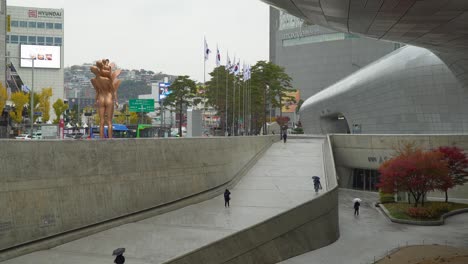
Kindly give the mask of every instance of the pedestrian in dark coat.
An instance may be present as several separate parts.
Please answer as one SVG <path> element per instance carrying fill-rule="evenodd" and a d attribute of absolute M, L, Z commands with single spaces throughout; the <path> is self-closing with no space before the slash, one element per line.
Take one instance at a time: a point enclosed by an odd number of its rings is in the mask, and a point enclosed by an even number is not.
<path fill-rule="evenodd" d="M 283 139 L 284 143 L 286 143 L 287 137 L 287 133 L 286 130 L 283 134 Z"/>
<path fill-rule="evenodd" d="M 125 258 L 122 254 L 117 256 L 116 257 L 114 261 L 114 263 L 119 264 L 124 264 L 125 262 Z"/>
<path fill-rule="evenodd" d="M 318 191 L 322 189 L 321 182 L 320 184 L 320 180 L 317 176 L 317 178 L 314 178 L 313 183 L 314 181 L 314 188 L 316 193 L 318 193 Z"/>
<path fill-rule="evenodd" d="M 354 214 L 355 215 L 359 215 L 359 209 L 360 205 L 359 201 L 355 201 L 354 206 L 354 211 L 355 209 Z"/>
<path fill-rule="evenodd" d="M 229 207 L 231 205 L 229 204 L 230 198 L 230 194 L 231 194 L 229 190 L 227 188 L 224 193 L 224 195 L 225 207 Z"/>

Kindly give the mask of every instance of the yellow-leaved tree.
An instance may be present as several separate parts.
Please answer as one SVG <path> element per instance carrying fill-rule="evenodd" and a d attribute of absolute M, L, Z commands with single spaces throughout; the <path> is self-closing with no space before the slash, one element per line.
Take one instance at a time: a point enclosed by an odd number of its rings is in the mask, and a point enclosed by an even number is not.
<path fill-rule="evenodd" d="M 68 109 L 68 104 L 65 104 L 62 99 L 57 99 L 57 100 L 53 105 L 54 110 L 56 115 L 56 119 L 54 119 L 53 123 L 56 124 L 58 124 L 60 120 L 61 115 Z"/>
<path fill-rule="evenodd" d="M 22 114 L 24 106 L 29 102 L 29 94 L 26 94 L 22 92 L 16 92 L 11 95 L 11 100 L 14 104 L 15 108 L 13 109 L 15 110 L 10 113 L 10 115 L 13 121 L 17 123 L 21 123 L 23 119 L 23 114 Z"/>
<path fill-rule="evenodd" d="M 6 104 L 7 99 L 7 91 L 5 87 L 0 82 L 0 114 L 2 113 Z"/>
<path fill-rule="evenodd" d="M 42 111 L 42 122 L 44 123 L 50 120 L 50 99 L 52 96 L 52 88 L 44 88 L 39 95 L 39 104 L 38 109 L 41 113 Z"/>

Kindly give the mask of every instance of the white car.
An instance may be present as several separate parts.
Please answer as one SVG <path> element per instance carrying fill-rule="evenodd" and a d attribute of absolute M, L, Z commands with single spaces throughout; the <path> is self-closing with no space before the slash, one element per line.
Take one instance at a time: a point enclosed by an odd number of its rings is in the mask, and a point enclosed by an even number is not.
<path fill-rule="evenodd" d="M 31 140 L 31 136 L 28 134 L 21 134 L 17 136 L 16 135 L 15 139 L 27 140 Z"/>

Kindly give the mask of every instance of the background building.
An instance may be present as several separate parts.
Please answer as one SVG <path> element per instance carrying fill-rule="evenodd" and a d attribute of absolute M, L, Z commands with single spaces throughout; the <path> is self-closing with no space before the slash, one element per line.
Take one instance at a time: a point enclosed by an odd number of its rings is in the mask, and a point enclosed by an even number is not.
<path fill-rule="evenodd" d="M 51 100 L 51 105 L 58 99 L 64 98 L 64 19 L 64 9 L 54 9 L 30 7 L 8 6 L 7 11 L 10 21 L 6 38 L 7 45 L 6 52 L 7 57 L 26 57 L 30 58 L 35 57 L 34 66 L 34 92 L 39 92 L 44 88 L 52 88 L 53 93 Z M 21 60 L 14 58 L 6 58 L 7 68 L 6 76 L 8 85 L 12 92 L 24 89 L 32 88 L 32 68 L 31 60 Z M 55 117 L 51 108 L 51 118 Z"/>
<path fill-rule="evenodd" d="M 0 0 L 0 24 L 5 26 L 6 22 L 6 0 Z M 6 44 L 4 41 L 0 41 L 0 57 L 4 59 L 6 52 Z M 6 37 L 6 27 L 0 27 L 0 39 L 4 40 Z M 0 71 L 1 73 L 5 73 L 5 63 L 0 63 Z M 5 74 L 0 74 L 0 81 L 4 86 L 5 84 Z"/>
<path fill-rule="evenodd" d="M 270 61 L 285 68 L 286 72 L 293 78 L 293 88 L 300 90 L 300 97 L 304 100 L 363 67 L 400 47 L 400 44 L 369 39 L 346 33 L 339 32 L 316 25 L 305 24 L 303 20 L 272 7 L 270 7 Z"/>

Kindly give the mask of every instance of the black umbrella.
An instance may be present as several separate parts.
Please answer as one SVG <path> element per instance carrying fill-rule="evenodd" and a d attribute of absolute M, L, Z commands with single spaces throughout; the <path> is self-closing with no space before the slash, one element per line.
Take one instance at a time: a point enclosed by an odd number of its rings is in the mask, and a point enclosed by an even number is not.
<path fill-rule="evenodd" d="M 312 179 L 314 180 L 318 180 L 321 178 L 318 176 L 312 176 Z"/>
<path fill-rule="evenodd" d="M 118 248 L 114 250 L 112 255 L 114 256 L 114 255 L 116 256 L 121 255 L 125 252 L 125 248 Z"/>

